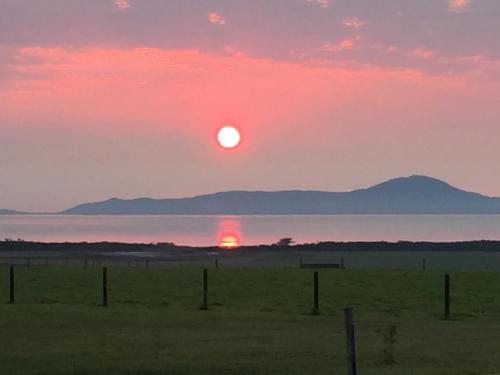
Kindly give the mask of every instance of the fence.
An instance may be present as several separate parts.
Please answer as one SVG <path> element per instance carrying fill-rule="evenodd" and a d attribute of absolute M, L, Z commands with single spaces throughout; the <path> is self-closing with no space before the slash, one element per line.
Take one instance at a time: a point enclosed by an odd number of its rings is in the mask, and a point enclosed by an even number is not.
<path fill-rule="evenodd" d="M 315 315 L 320 315 L 320 294 L 319 271 L 314 271 L 312 274 L 311 290 L 312 300 L 312 306 L 311 313 Z M 209 310 L 209 288 L 208 269 L 204 268 L 201 272 L 201 303 L 198 309 L 205 310 Z M 443 284 L 443 302 L 444 310 L 442 315 L 445 319 L 449 319 L 451 315 L 451 302 L 450 285 L 451 283 L 449 274 L 445 274 Z M 15 271 L 16 267 L 12 265 L 8 267 L 8 304 L 14 304 L 16 299 L 16 280 Z M 104 307 L 108 306 L 109 302 L 108 295 L 108 267 L 102 267 L 102 273 L 100 277 L 101 291 L 101 301 L 100 305 Z M 216 260 L 214 272 L 219 272 L 219 262 Z M 87 259 L 84 260 L 84 269 L 89 269 Z M 149 268 L 149 261 L 144 263 L 145 268 Z M 26 263 L 28 268 L 32 266 L 32 262 Z M 22 267 L 17 265 L 17 268 Z M 167 269 L 165 272 L 169 272 Z"/>

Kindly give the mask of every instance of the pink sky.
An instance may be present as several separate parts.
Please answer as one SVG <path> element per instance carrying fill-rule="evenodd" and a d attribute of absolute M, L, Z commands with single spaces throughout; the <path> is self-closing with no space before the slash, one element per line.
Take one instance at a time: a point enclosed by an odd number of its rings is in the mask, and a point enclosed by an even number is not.
<path fill-rule="evenodd" d="M 495 173 L 500 159 L 500 56 L 500 27 L 496 21 L 500 13 L 500 5 L 490 1 L 425 1 L 409 4 L 386 0 L 378 2 L 305 0 L 261 1 L 119 1 L 85 2 L 54 0 L 49 10 L 37 1 L 0 0 L 0 161 L 0 207 L 28 210 L 60 210 L 81 202 L 118 197 L 178 197 L 231 189 L 283 190 L 295 188 L 339 191 L 363 187 L 400 175 L 425 174 L 441 178 L 464 189 L 500 196 L 500 175 Z M 234 151 L 222 152 L 215 143 L 216 128 L 228 122 L 240 127 L 244 143 Z"/>

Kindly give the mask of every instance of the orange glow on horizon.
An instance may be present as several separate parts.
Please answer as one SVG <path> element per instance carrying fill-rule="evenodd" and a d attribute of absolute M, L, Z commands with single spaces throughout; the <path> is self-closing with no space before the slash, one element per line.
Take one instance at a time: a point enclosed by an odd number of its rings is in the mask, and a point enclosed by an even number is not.
<path fill-rule="evenodd" d="M 297 126 L 298 122 L 320 123 L 325 111 L 348 112 L 360 104 L 359 92 L 363 92 L 363 102 L 374 103 L 375 97 L 378 110 L 399 108 L 391 98 L 381 98 L 380 84 L 392 80 L 401 86 L 397 99 L 402 101 L 413 100 L 415 85 L 434 93 L 438 87 L 445 91 L 439 96 L 444 97 L 462 87 L 470 90 L 459 77 L 428 76 L 416 70 L 400 69 L 388 70 L 338 66 L 321 60 L 313 60 L 309 65 L 247 57 L 243 55 L 220 56 L 189 49 L 173 50 L 154 48 L 115 48 L 93 47 L 72 49 L 59 47 L 25 46 L 16 49 L 16 56 L 21 61 L 30 62 L 14 65 L 19 75 L 0 91 L 0 110 L 3 116 L 9 115 L 14 118 L 22 115 L 25 122 L 48 123 L 59 121 L 66 127 L 84 128 L 95 127 L 98 132 L 129 129 L 136 134 L 143 134 L 146 129 L 160 132 L 167 123 L 183 124 L 176 133 L 199 134 L 202 124 L 217 123 L 222 119 L 252 124 L 252 132 L 266 131 L 266 138 L 281 138 L 284 125 L 272 126 L 268 124 L 287 124 L 287 130 L 293 130 L 296 139 L 304 139 L 312 134 L 311 129 Z M 342 93 L 337 90 L 339 86 L 344 87 Z M 31 111 L 25 111 L 28 102 Z M 104 121 L 109 125 L 101 126 Z"/>

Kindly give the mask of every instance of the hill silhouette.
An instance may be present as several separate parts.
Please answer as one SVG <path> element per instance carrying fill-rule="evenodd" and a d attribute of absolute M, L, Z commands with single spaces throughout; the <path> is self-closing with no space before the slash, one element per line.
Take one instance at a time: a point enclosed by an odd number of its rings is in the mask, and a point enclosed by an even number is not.
<path fill-rule="evenodd" d="M 169 214 L 236 214 L 240 215 L 255 214 L 500 214 L 500 199 L 458 189 L 441 180 L 424 176 L 409 176 L 390 180 L 369 188 L 345 192 L 332 192 L 295 190 L 270 192 L 262 191 L 230 191 L 177 199 L 159 199 L 143 198 L 128 200 L 114 198 L 100 202 L 83 204 L 66 210 L 63 214 L 108 215 Z"/>
<path fill-rule="evenodd" d="M 5 209 L 0 209 L 0 215 L 12 215 L 21 214 L 23 213 L 18 211 Z"/>

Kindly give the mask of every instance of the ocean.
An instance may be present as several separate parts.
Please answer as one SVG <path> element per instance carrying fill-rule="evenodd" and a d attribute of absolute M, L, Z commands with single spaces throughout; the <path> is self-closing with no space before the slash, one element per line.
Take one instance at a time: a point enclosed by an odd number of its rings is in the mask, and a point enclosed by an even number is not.
<path fill-rule="evenodd" d="M 312 243 L 322 241 L 453 241 L 480 240 L 500 240 L 500 215 L 271 215 L 241 216 L 207 215 L 111 216 L 30 215 L 0 216 L 0 239 L 22 239 L 28 241 L 63 242 L 70 241 L 81 242 L 110 241 L 144 243 L 172 242 L 178 245 L 207 246 L 224 244 L 229 246 L 267 244 L 277 242 L 280 238 L 290 237 L 297 243 Z"/>

